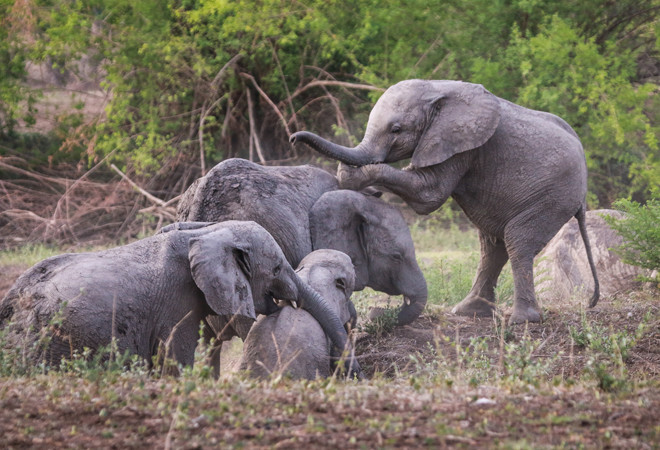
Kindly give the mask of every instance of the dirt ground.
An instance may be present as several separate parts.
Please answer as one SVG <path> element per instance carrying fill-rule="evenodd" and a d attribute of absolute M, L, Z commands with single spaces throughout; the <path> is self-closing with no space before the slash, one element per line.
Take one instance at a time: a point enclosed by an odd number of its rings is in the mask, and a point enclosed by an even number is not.
<path fill-rule="evenodd" d="M 218 382 L 142 378 L 138 384 L 131 379 L 98 380 L 73 376 L 0 379 L 0 436 L 8 448 L 38 447 L 173 448 L 239 447 L 248 448 L 298 448 L 329 447 L 354 448 L 467 447 L 546 448 L 558 446 L 572 448 L 656 448 L 660 447 L 660 305 L 654 292 L 602 300 L 595 309 L 584 311 L 579 304 L 546 305 L 544 323 L 502 328 L 493 319 L 474 319 L 450 315 L 446 308 L 432 307 L 411 325 L 379 333 L 358 332 L 356 346 L 361 365 L 372 381 L 363 383 L 293 382 L 285 380 L 258 383 L 231 376 Z M 571 338 L 571 330 L 581 330 L 585 322 L 600 329 L 633 335 L 641 322 L 647 329 L 624 359 L 630 385 L 612 393 L 600 390 L 592 380 L 551 384 L 550 379 L 579 380 L 590 360 L 590 353 Z M 548 362 L 546 381 L 538 386 L 513 387 L 484 380 L 458 385 L 455 378 L 418 384 L 408 373 L 421 373 L 439 363 L 465 371 L 467 377 L 478 373 L 478 367 L 497 367 L 503 363 L 503 342 L 521 342 L 527 337 L 537 343 L 529 358 Z M 25 267 L 6 267 L 0 275 L 0 297 Z M 480 342 L 477 354 L 465 351 Z"/>

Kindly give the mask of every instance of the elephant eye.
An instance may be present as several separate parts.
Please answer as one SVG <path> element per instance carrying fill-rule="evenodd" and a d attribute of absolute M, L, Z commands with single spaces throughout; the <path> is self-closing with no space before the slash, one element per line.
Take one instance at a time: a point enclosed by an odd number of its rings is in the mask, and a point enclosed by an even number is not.
<path fill-rule="evenodd" d="M 401 130 L 401 125 L 397 123 L 394 123 L 391 128 L 391 132 L 395 134 L 399 133 Z"/>
<path fill-rule="evenodd" d="M 273 270 L 273 272 L 274 276 L 278 276 L 280 274 L 281 270 L 281 265 L 277 265 Z"/>
<path fill-rule="evenodd" d="M 397 253 L 394 253 L 389 256 L 393 259 L 393 260 L 399 262 L 403 260 L 403 256 L 401 254 Z"/>
<path fill-rule="evenodd" d="M 336 287 L 344 291 L 346 290 L 346 284 L 345 280 L 341 278 L 337 278 L 335 281 Z"/>

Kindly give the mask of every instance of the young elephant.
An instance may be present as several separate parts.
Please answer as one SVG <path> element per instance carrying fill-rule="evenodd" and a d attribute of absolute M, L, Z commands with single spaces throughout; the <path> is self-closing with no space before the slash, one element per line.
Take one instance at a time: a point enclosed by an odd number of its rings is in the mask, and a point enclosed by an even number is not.
<path fill-rule="evenodd" d="M 181 229 L 153 236 L 124 246 L 97 252 L 58 255 L 40 262 L 20 276 L 0 304 L 0 328 L 11 320 L 12 335 L 20 338 L 27 335 L 29 345 L 37 340 L 44 343 L 34 357 L 39 361 L 45 360 L 53 367 L 63 358 L 70 357 L 73 351 L 81 351 L 86 347 L 94 351 L 110 344 L 115 337 L 118 350 L 139 355 L 150 363 L 161 343 L 169 343 L 165 353 L 180 364 L 192 365 L 201 320 L 216 316 L 228 320 L 235 315 L 254 320 L 258 314 L 270 314 L 278 309 L 273 299 L 297 301 L 316 318 L 335 344 L 343 348 L 347 341 L 347 335 L 339 318 L 329 305 L 297 276 L 270 234 L 254 222 L 231 221 L 217 224 L 187 224 L 189 229 Z M 353 362 L 357 375 L 360 368 Z"/>
<path fill-rule="evenodd" d="M 332 344 L 317 321 L 307 311 L 286 306 L 273 314 L 260 317 L 252 327 L 245 340 L 240 369 L 249 371 L 252 376 L 264 378 L 272 374 L 285 374 L 294 379 L 311 379 L 330 376 L 332 372 L 331 356 L 342 354 Z M 356 319 L 354 307 L 350 299 L 354 286 L 355 274 L 351 260 L 345 253 L 326 249 L 312 252 L 304 258 L 297 270 L 298 275 L 325 299 L 343 323 L 348 324 Z"/>
<path fill-rule="evenodd" d="M 364 193 L 338 189 L 338 183 L 335 177 L 321 169 L 310 166 L 276 167 L 264 167 L 243 159 L 228 159 L 218 164 L 205 176 L 197 180 L 184 194 L 178 205 L 178 221 L 191 221 L 254 220 L 268 230 L 282 249 L 290 264 L 296 267 L 306 255 L 315 250 L 327 248 L 337 250 L 347 254 L 353 262 L 356 272 L 355 290 L 362 290 L 367 286 L 390 295 L 403 295 L 404 303 L 398 316 L 399 326 L 411 323 L 420 315 L 427 301 L 427 286 L 422 272 L 416 261 L 414 246 L 409 230 L 400 212 L 380 199 Z"/>
<path fill-rule="evenodd" d="M 338 173 L 341 187 L 359 190 L 371 186 L 379 186 L 399 196 L 417 213 L 427 214 L 437 209 L 451 196 L 480 231 L 481 259 L 471 291 L 453 310 L 457 314 L 469 316 L 491 316 L 495 310 L 495 287 L 504 264 L 510 259 L 514 283 L 514 299 L 510 323 L 537 322 L 541 320 L 541 310 L 536 300 L 533 282 L 533 259 L 572 216 L 577 219 L 594 283 L 594 292 L 588 306 L 595 306 L 599 297 L 598 279 L 590 248 L 585 222 L 587 182 L 587 169 L 584 151 L 576 133 L 564 120 L 552 114 L 528 109 L 497 97 L 480 85 L 448 80 L 406 80 L 393 85 L 379 98 L 370 114 L 363 141 L 354 148 L 342 147 L 307 131 L 293 133 L 291 142 L 306 144 L 319 152 L 343 163 Z M 412 164 L 403 170 L 387 165 L 409 158 Z"/>

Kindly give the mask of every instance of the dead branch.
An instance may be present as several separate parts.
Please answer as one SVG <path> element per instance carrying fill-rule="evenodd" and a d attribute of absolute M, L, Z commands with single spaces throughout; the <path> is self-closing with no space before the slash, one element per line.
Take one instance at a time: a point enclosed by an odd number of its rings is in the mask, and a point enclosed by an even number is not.
<path fill-rule="evenodd" d="M 308 90 L 314 87 L 323 86 L 329 86 L 342 87 L 350 89 L 367 90 L 384 92 L 386 90 L 384 88 L 380 88 L 372 85 L 355 83 L 346 82 L 333 80 L 314 80 L 300 88 L 295 91 L 292 95 L 293 98 Z"/>
<path fill-rule="evenodd" d="M 119 169 L 113 164 L 109 166 L 123 178 L 126 181 L 134 188 L 147 198 L 150 201 L 161 207 L 165 205 L 164 201 L 159 199 L 146 191 L 139 186 L 128 177 Z"/>
<path fill-rule="evenodd" d="M 241 77 L 245 78 L 251 81 L 251 82 L 255 88 L 264 99 L 271 107 L 280 119 L 285 129 L 287 136 L 292 134 L 288 126 L 287 121 L 280 110 L 275 104 L 268 96 L 259 86 L 253 76 L 247 73 L 241 72 Z"/>
<path fill-rule="evenodd" d="M 251 151 L 253 142 L 256 149 L 257 153 L 261 163 L 264 164 L 266 163 L 257 134 L 255 130 L 255 126 L 254 107 L 251 95 L 249 89 L 247 89 L 248 112 L 250 133 L 250 157 L 252 161 L 252 153 Z"/>
<path fill-rule="evenodd" d="M 203 136 L 204 134 L 204 123 L 208 115 L 212 111 L 224 100 L 228 97 L 225 96 L 221 96 L 214 101 L 207 109 L 206 105 L 209 102 L 205 101 L 201 109 L 198 131 L 198 135 L 200 158 L 201 174 L 203 177 L 206 173 Z M 228 68 L 234 66 L 237 61 L 243 56 L 238 53 L 228 61 L 218 72 L 211 83 L 213 95 L 217 95 L 218 86 L 223 78 Z"/>

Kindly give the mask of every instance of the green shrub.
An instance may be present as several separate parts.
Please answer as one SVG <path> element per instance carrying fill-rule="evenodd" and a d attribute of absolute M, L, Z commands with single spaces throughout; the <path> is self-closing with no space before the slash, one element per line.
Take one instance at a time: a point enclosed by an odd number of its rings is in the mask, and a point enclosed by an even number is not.
<path fill-rule="evenodd" d="M 622 220 L 611 216 L 603 216 L 606 222 L 623 237 L 624 241 L 622 245 L 612 250 L 626 263 L 650 270 L 660 270 L 660 200 L 654 199 L 648 201 L 646 205 L 641 205 L 637 202 L 625 199 L 614 202 L 614 207 L 627 214 Z M 660 275 L 656 274 L 655 281 L 660 283 Z"/>

